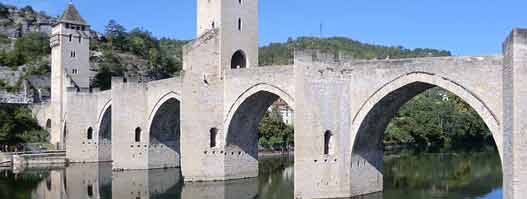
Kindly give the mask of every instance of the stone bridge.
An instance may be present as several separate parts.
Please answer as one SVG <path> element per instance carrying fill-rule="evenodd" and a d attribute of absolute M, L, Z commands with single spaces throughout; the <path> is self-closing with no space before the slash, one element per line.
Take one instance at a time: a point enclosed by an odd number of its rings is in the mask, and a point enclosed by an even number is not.
<path fill-rule="evenodd" d="M 66 140 L 69 159 L 74 162 L 113 161 L 113 169 L 126 170 L 181 167 L 185 181 L 203 181 L 237 179 L 258 176 L 257 127 L 264 113 L 273 102 L 281 98 L 295 110 L 295 193 L 301 198 L 324 198 L 345 197 L 381 191 L 383 155 L 382 138 L 388 123 L 403 104 L 421 92 L 434 87 L 440 87 L 460 97 L 476 111 L 492 132 L 503 164 L 505 193 L 508 199 L 521 192 L 522 183 L 513 183 L 514 179 L 522 181 L 520 154 L 514 155 L 514 151 L 522 151 L 523 145 L 518 144 L 519 128 L 523 125 L 520 117 L 510 117 L 520 114 L 522 87 L 513 85 L 521 84 L 522 67 L 527 63 L 525 59 L 517 56 L 527 52 L 527 31 L 515 30 L 505 44 L 504 55 L 447 57 L 389 60 L 358 60 L 346 59 L 316 52 L 305 51 L 296 53 L 294 65 L 255 67 L 226 71 L 223 78 L 217 79 L 186 73 L 181 77 L 151 82 L 143 82 L 113 78 L 111 91 L 95 93 L 70 93 Z M 92 140 L 88 138 L 89 128 L 93 129 Z"/>
<path fill-rule="evenodd" d="M 347 197 L 382 191 L 383 185 L 383 157 L 382 138 L 387 125 L 401 106 L 417 94 L 434 87 L 440 87 L 457 95 L 472 107 L 491 130 L 502 161 L 504 198 L 519 199 L 527 195 L 527 147 L 523 132 L 527 124 L 527 57 L 527 30 L 514 29 L 504 44 L 502 55 L 493 56 L 447 57 L 389 60 L 356 60 L 310 51 L 296 51 L 293 65 L 258 67 L 258 8 L 258 1 L 210 1 L 198 0 L 198 38 L 185 46 L 183 54 L 183 72 L 178 77 L 146 83 L 135 79 L 113 78 L 111 91 L 90 92 L 83 88 L 78 69 L 72 76 L 78 87 L 62 92 L 63 84 L 52 84 L 52 94 L 51 114 L 40 114 L 56 118 L 50 126 L 53 140 L 62 140 L 70 162 L 97 162 L 112 161 L 114 171 L 180 167 L 185 181 L 215 181 L 250 178 L 258 175 L 258 141 L 257 126 L 270 105 L 280 97 L 295 110 L 295 198 L 330 198 Z M 53 73 L 52 82 L 60 82 L 64 65 L 54 63 L 53 67 L 60 67 Z M 61 50 L 68 37 L 64 37 L 62 42 L 55 42 L 53 52 Z M 53 60 L 60 58 L 61 53 L 53 53 Z"/>

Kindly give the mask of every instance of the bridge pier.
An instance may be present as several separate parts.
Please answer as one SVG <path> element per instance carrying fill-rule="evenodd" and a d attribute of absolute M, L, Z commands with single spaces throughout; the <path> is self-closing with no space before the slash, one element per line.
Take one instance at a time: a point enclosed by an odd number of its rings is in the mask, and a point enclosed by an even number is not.
<path fill-rule="evenodd" d="M 350 142 L 351 122 L 350 104 L 352 97 L 349 92 L 350 86 L 349 77 L 344 76 L 335 68 L 330 69 L 328 65 L 322 62 L 333 63 L 335 58 L 313 52 L 295 53 L 295 102 L 296 106 L 295 115 L 295 170 L 294 174 L 295 192 L 295 198 L 340 198 L 351 197 L 354 193 L 373 192 L 381 190 L 351 190 L 361 186 L 352 186 L 350 165 L 352 164 L 352 157 L 349 150 Z M 382 190 L 382 179 L 379 184 Z M 368 189 L 372 186 L 364 186 Z"/>
<path fill-rule="evenodd" d="M 136 80 L 129 80 L 125 82 L 120 78 L 112 78 L 112 125 L 112 136 L 114 139 L 112 149 L 113 165 L 113 169 L 118 170 L 129 170 L 148 169 L 148 160 L 149 140 L 148 129 L 145 118 L 148 114 L 146 105 L 147 97 L 147 90 L 145 84 L 141 83 Z"/>
<path fill-rule="evenodd" d="M 186 73 L 183 88 L 183 98 L 184 104 L 182 107 L 181 129 L 182 173 L 185 181 L 204 181 L 227 180 L 225 161 L 226 155 L 225 145 L 223 139 L 225 130 L 223 124 L 223 81 L 218 77 L 208 77 L 206 85 L 201 75 Z"/>
<path fill-rule="evenodd" d="M 503 132 L 504 144 L 502 161 L 504 186 L 503 191 L 503 198 L 512 199 L 518 199 L 527 197 L 527 160 L 527 136 L 524 131 L 527 127 L 527 38 L 527 29 L 514 29 L 505 42 L 503 48 L 504 57 L 503 78 L 503 118 Z"/>

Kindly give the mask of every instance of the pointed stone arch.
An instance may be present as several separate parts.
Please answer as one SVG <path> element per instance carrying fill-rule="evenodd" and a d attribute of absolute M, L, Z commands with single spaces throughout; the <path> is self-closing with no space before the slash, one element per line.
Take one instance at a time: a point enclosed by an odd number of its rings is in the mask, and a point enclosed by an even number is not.
<path fill-rule="evenodd" d="M 173 91 L 170 91 L 159 98 L 149 114 L 147 123 L 148 143 L 149 141 L 148 154 L 148 168 L 152 169 L 159 168 L 167 168 L 180 167 L 181 151 L 181 145 L 180 141 L 181 133 L 181 123 L 180 119 L 181 105 L 181 98 L 179 94 Z"/>

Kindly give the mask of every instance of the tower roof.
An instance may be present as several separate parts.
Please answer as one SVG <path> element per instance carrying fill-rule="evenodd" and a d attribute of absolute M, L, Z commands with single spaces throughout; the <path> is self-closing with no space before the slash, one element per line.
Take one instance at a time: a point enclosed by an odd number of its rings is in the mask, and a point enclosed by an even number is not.
<path fill-rule="evenodd" d="M 67 8 L 64 12 L 62 16 L 58 19 L 59 22 L 76 24 L 83 25 L 87 25 L 87 23 L 81 16 L 78 11 L 73 4 L 73 3 L 70 2 Z"/>

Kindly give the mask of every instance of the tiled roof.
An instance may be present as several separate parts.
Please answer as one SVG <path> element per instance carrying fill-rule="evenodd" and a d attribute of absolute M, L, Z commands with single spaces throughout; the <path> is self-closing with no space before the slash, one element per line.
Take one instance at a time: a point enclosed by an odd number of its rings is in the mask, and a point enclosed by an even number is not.
<path fill-rule="evenodd" d="M 69 23 L 83 25 L 87 25 L 87 23 L 81 16 L 78 11 L 72 3 L 70 3 L 67 8 L 64 12 L 63 15 L 59 18 L 59 22 Z"/>

